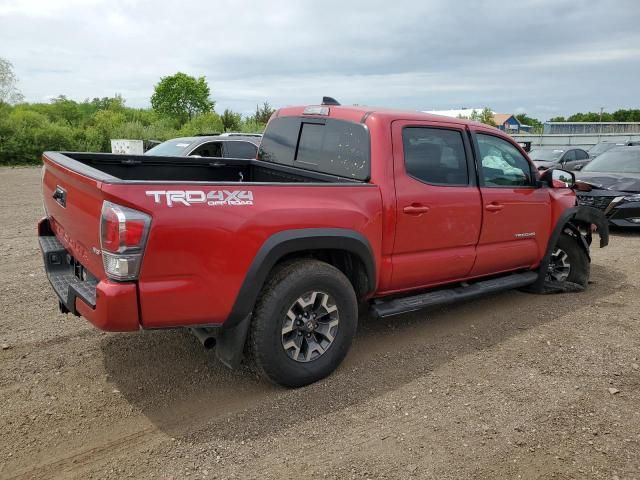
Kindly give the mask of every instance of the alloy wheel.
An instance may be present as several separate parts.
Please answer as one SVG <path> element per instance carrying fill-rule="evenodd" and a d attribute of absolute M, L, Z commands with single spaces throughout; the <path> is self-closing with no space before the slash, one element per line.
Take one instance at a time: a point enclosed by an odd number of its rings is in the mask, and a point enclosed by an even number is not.
<path fill-rule="evenodd" d="M 547 280 L 558 282 L 566 281 L 569 276 L 571 271 L 571 267 L 568 254 L 563 250 L 557 247 L 552 253 L 547 271 Z"/>
<path fill-rule="evenodd" d="M 338 330 L 339 322 L 339 311 L 334 299 L 327 293 L 319 291 L 311 291 L 299 297 L 290 307 L 283 321 L 282 334 L 282 345 L 289 358 L 298 362 L 309 362 L 315 360 L 324 354 L 330 348 L 334 341 Z"/>

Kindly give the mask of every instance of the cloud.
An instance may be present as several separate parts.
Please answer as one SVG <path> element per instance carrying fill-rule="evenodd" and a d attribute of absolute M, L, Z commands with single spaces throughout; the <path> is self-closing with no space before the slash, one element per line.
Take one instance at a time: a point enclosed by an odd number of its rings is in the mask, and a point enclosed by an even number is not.
<path fill-rule="evenodd" d="M 181 1 L 65 0 L 0 2 L 0 54 L 14 63 L 23 93 L 30 100 L 42 100 L 53 92 L 77 99 L 122 93 L 129 105 L 146 106 L 159 77 L 181 71 L 208 79 L 219 109 L 230 108 L 247 113 L 267 99 L 273 106 L 315 102 L 323 95 L 332 95 L 346 103 L 372 104 L 414 109 L 455 108 L 472 105 L 489 106 L 497 111 L 522 111 L 543 117 L 606 106 L 607 110 L 638 106 L 632 85 L 640 73 L 640 10 L 635 1 L 603 1 L 580 4 L 567 0 L 523 0 L 516 2 L 481 0 L 472 2 L 430 1 L 293 1 L 273 0 L 269 2 L 185 0 Z"/>

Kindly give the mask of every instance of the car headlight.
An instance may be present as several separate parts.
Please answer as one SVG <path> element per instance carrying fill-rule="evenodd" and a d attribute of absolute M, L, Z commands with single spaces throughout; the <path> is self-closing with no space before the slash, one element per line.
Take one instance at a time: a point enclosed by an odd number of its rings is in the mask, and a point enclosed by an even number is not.
<path fill-rule="evenodd" d="M 626 196 L 623 197 L 624 201 L 634 202 L 636 201 L 640 201 L 640 194 L 636 194 L 632 195 Z"/>

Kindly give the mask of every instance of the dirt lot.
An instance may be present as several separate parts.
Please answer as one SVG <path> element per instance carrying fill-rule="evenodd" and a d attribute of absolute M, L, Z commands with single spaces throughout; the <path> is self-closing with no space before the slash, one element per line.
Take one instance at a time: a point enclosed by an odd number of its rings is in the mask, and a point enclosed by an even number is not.
<path fill-rule="evenodd" d="M 362 318 L 358 335 L 347 361 L 333 376 L 317 384 L 300 390 L 286 390 L 263 383 L 247 370 L 232 372 L 223 367 L 188 334 L 182 331 L 157 331 L 132 334 L 105 334 L 94 329 L 81 319 L 61 314 L 44 274 L 35 234 L 35 223 L 42 214 L 38 169 L 0 169 L 0 478 L 288 478 L 546 478 L 640 479 L 640 234 L 615 233 L 609 248 L 593 251 L 592 284 L 585 293 L 539 296 L 510 292 L 453 307 L 403 316 L 391 322 Z"/>

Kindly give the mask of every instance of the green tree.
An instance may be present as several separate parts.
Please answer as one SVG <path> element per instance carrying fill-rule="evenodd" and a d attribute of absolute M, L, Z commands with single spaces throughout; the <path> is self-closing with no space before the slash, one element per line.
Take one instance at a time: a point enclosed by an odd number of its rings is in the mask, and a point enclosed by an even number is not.
<path fill-rule="evenodd" d="M 247 133 L 263 133 L 266 127 L 265 123 L 256 122 L 253 116 L 243 119 L 243 121 L 239 129 L 240 132 Z"/>
<path fill-rule="evenodd" d="M 220 117 L 223 125 L 224 132 L 232 131 L 236 131 L 240 130 L 241 126 L 242 119 L 240 114 L 232 111 L 226 108 L 223 113 Z"/>
<path fill-rule="evenodd" d="M 549 120 L 551 122 L 565 122 L 567 121 L 564 116 L 556 116 L 558 117 L 554 117 Z"/>
<path fill-rule="evenodd" d="M 526 125 L 534 127 L 534 129 L 538 127 L 542 127 L 543 123 L 539 120 L 535 118 L 531 117 L 529 117 L 526 113 L 516 114 L 515 116 L 520 123 Z"/>
<path fill-rule="evenodd" d="M 56 121 L 63 121 L 70 125 L 77 125 L 81 121 L 82 113 L 77 102 L 70 100 L 65 95 L 59 95 L 59 96 L 51 100 L 51 107 L 48 112 L 51 120 Z"/>
<path fill-rule="evenodd" d="M 271 116 L 275 111 L 270 105 L 269 103 L 265 101 L 262 107 L 256 105 L 256 112 L 254 118 L 255 122 L 262 124 L 266 124 L 269 120 Z"/>
<path fill-rule="evenodd" d="M 185 136 L 190 136 L 200 134 L 213 134 L 222 132 L 224 128 L 223 123 L 219 115 L 213 112 L 207 112 L 194 116 L 193 118 L 183 125 L 179 132 L 180 135 Z"/>
<path fill-rule="evenodd" d="M 99 151 L 110 152 L 110 140 L 115 137 L 115 132 L 126 120 L 124 113 L 111 111 L 112 110 L 99 110 L 92 118 L 90 122 L 91 131 L 90 136 L 92 145 L 96 145 L 91 149 L 96 149 Z"/>
<path fill-rule="evenodd" d="M 487 107 L 485 107 L 480 113 L 479 121 L 485 124 L 492 126 L 496 126 L 495 122 L 493 118 L 493 114 L 492 110 Z"/>
<path fill-rule="evenodd" d="M 15 104 L 23 101 L 24 98 L 17 88 L 18 81 L 13 69 L 13 65 L 8 61 L 0 57 L 0 103 Z"/>
<path fill-rule="evenodd" d="M 96 110 L 123 110 L 125 107 L 125 101 L 121 94 L 116 93 L 114 97 L 103 97 L 101 98 L 95 97 L 89 102 L 92 107 Z"/>
<path fill-rule="evenodd" d="M 152 108 L 157 112 L 163 115 L 174 117 L 179 120 L 181 125 L 192 119 L 197 113 L 207 113 L 213 111 L 214 103 L 210 98 L 210 89 L 204 77 L 196 78 L 180 72 L 174 75 L 161 78 L 159 83 L 155 86 L 151 101 Z"/>

